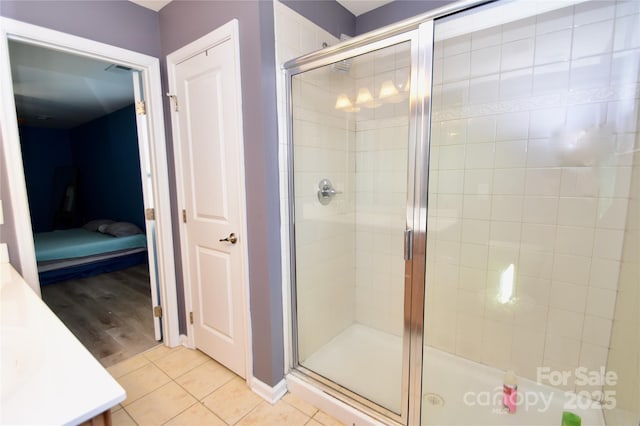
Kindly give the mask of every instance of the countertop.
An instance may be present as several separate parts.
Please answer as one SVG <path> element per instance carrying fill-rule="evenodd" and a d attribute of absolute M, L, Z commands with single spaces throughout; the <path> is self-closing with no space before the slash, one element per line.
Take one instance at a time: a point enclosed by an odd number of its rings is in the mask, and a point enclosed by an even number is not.
<path fill-rule="evenodd" d="M 124 390 L 32 290 L 10 264 L 0 262 L 0 424 L 27 424 L 54 425 L 79 424 L 111 408 L 124 400 L 127 395 Z"/>

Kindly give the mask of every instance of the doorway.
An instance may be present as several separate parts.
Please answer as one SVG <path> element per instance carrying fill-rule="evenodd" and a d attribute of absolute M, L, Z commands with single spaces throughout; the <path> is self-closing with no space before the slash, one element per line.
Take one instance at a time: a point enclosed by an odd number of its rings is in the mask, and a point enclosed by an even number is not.
<path fill-rule="evenodd" d="M 179 338 L 172 236 L 171 230 L 168 176 L 162 112 L 159 64 L 158 59 L 67 34 L 0 17 L 2 68 L 0 78 L 3 88 L 2 117 L 3 149 L 7 159 L 7 173 L 11 191 L 9 195 L 14 227 L 18 241 L 11 249 L 14 254 L 12 261 L 21 272 L 28 284 L 40 295 L 40 290 L 26 187 L 20 146 L 16 112 L 12 89 L 9 50 L 9 40 L 24 42 L 99 60 L 131 69 L 137 73 L 137 79 L 132 78 L 134 89 L 138 85 L 138 90 L 134 90 L 137 111 L 143 110 L 143 115 L 136 115 L 136 125 L 138 137 L 146 142 L 140 144 L 140 163 L 144 200 L 146 237 L 150 262 L 149 274 L 151 280 L 157 282 L 157 286 L 151 286 L 151 291 L 157 291 L 157 299 L 154 305 L 158 326 L 162 327 L 164 343 L 169 346 L 179 345 Z"/>
<path fill-rule="evenodd" d="M 140 153 L 140 141 L 137 133 L 134 88 L 135 71 L 128 67 L 40 46 L 11 40 L 9 45 L 15 101 L 20 133 L 21 148 L 41 291 L 44 301 L 102 364 L 108 366 L 155 346 L 162 338 L 160 329 L 154 331 L 153 307 L 157 298 L 155 275 L 150 276 L 149 265 L 154 263 L 147 246 Z"/>

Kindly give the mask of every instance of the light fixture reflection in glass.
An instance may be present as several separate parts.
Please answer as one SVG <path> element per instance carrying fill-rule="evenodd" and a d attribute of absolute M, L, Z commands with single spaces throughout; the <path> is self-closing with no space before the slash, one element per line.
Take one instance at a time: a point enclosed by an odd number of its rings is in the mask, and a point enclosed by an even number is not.
<path fill-rule="evenodd" d="M 360 108 L 356 107 L 354 107 L 351 101 L 346 94 L 340 94 L 337 99 L 334 108 L 336 109 L 343 110 L 349 112 L 356 112 L 360 110 Z"/>
<path fill-rule="evenodd" d="M 387 102 L 396 103 L 402 102 L 404 100 L 404 96 L 399 93 L 393 81 L 391 80 L 387 80 L 382 83 L 379 93 L 379 99 L 383 100 Z"/>
<path fill-rule="evenodd" d="M 497 301 L 501 304 L 506 304 L 514 300 L 514 273 L 515 269 L 514 264 L 510 264 L 501 274 L 500 277 L 499 290 L 497 296 Z"/>
<path fill-rule="evenodd" d="M 363 104 L 372 100 L 373 100 L 373 98 L 368 88 L 364 87 L 366 88 L 360 88 L 357 95 L 356 104 Z"/>
<path fill-rule="evenodd" d="M 380 106 L 381 102 L 375 100 L 371 94 L 368 88 L 364 87 L 359 89 L 358 94 L 356 100 L 356 105 L 361 105 L 367 108 L 374 108 Z"/>
<path fill-rule="evenodd" d="M 335 105 L 335 109 L 342 109 L 347 108 L 352 106 L 351 102 L 348 97 L 344 94 L 340 94 L 337 99 Z"/>
<path fill-rule="evenodd" d="M 398 93 L 394 83 L 390 80 L 387 80 L 382 83 L 379 94 L 379 98 L 382 99 L 388 98 L 397 95 Z"/>

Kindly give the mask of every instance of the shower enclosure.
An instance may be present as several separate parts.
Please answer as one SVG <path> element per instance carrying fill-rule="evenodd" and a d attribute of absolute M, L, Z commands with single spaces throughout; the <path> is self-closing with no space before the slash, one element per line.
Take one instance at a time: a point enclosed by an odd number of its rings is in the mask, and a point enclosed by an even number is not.
<path fill-rule="evenodd" d="M 563 410 L 581 415 L 583 424 L 637 424 L 640 417 L 639 363 L 640 359 L 640 144 L 638 137 L 640 38 L 640 8 L 637 2 L 610 1 L 462 2 L 286 63 L 289 131 L 289 187 L 291 283 L 292 374 L 384 422 L 406 424 L 561 424 Z M 516 413 L 506 414 L 502 406 L 502 380 L 509 369 L 519 377 L 520 394 Z"/>

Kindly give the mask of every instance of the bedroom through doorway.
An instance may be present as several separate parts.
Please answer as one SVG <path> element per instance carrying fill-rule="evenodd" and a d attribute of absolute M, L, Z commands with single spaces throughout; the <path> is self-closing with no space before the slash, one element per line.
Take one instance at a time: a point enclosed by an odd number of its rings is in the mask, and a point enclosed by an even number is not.
<path fill-rule="evenodd" d="M 157 345 L 161 335 L 153 307 L 157 289 L 154 257 L 155 227 L 145 215 L 145 196 L 150 198 L 148 187 L 151 183 L 146 147 L 139 137 L 134 94 L 136 71 L 126 66 L 10 39 L 9 46 L 12 77 L 23 164 L 42 298 L 74 334 L 103 365 L 107 367 Z"/>

